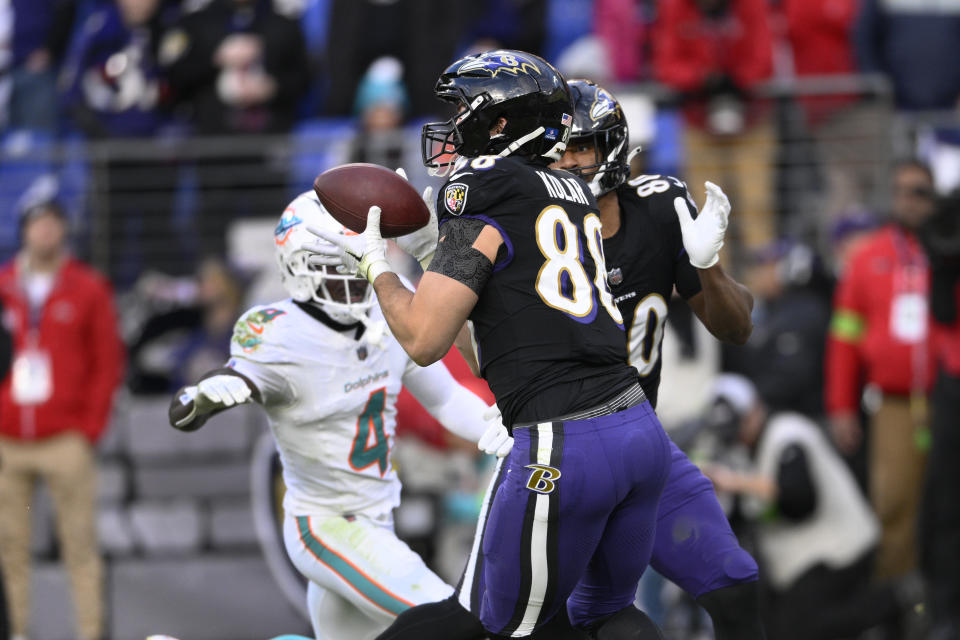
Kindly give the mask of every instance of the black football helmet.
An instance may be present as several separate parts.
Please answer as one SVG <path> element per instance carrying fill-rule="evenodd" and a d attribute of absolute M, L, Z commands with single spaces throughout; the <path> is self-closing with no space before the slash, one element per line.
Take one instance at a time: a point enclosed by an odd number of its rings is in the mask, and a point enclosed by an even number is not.
<path fill-rule="evenodd" d="M 457 113 L 447 121 L 428 123 L 423 126 L 421 142 L 424 165 L 434 170 L 447 168 L 453 165 L 458 156 L 507 155 L 518 152 L 544 158 L 545 162 L 558 161 L 565 150 L 573 121 L 573 108 L 569 89 L 564 78 L 552 65 L 536 55 L 514 50 L 496 50 L 462 58 L 450 65 L 441 75 L 435 87 L 436 96 L 457 107 Z M 490 130 L 501 116 L 508 121 L 503 131 L 491 137 Z"/>
<path fill-rule="evenodd" d="M 629 133 L 627 123 L 621 107 L 613 94 L 593 82 L 583 79 L 575 79 L 568 82 L 574 102 L 574 121 L 569 144 L 584 143 L 592 144 L 596 151 L 596 163 L 571 170 L 587 182 L 596 198 L 616 188 L 625 182 L 629 175 L 628 146 Z"/>

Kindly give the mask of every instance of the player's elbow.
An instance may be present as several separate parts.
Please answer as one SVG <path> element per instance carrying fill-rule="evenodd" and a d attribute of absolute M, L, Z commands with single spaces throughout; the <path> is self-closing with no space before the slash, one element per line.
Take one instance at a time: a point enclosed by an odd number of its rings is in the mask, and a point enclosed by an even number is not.
<path fill-rule="evenodd" d="M 748 318 L 744 321 L 731 325 L 719 327 L 708 327 L 712 335 L 717 339 L 722 342 L 738 346 L 742 346 L 747 343 L 752 333 L 753 329 L 752 321 Z"/>
<path fill-rule="evenodd" d="M 752 321 L 748 320 L 729 334 L 728 342 L 738 346 L 742 346 L 746 344 L 752 334 L 753 328 Z"/>
<path fill-rule="evenodd" d="M 444 348 L 437 344 L 426 341 L 418 341 L 412 345 L 407 351 L 412 360 L 419 366 L 424 367 L 428 366 L 440 360 L 445 356 L 450 347 Z"/>

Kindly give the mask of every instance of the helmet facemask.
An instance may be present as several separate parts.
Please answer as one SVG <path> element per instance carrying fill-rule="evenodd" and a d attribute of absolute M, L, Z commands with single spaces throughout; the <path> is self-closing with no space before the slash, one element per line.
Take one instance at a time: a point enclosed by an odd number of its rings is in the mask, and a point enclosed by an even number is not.
<path fill-rule="evenodd" d="M 482 107 L 490 101 L 488 94 L 482 94 L 471 100 L 461 87 L 455 87 L 441 94 L 442 99 L 456 106 L 457 111 L 449 120 L 442 122 L 430 122 L 423 125 L 421 133 L 421 148 L 423 164 L 429 168 L 429 174 L 441 177 L 447 175 L 460 157 L 475 157 L 483 154 L 490 141 L 491 116 L 482 112 Z"/>
<path fill-rule="evenodd" d="M 300 302 L 308 302 L 316 304 L 334 321 L 343 324 L 352 324 L 359 321 L 365 322 L 369 311 L 373 305 L 372 288 L 366 280 L 336 272 L 336 267 L 321 265 L 311 265 L 308 260 L 311 254 L 303 250 L 292 252 L 285 260 L 278 256 L 281 279 L 293 298 Z"/>
<path fill-rule="evenodd" d="M 599 197 L 623 184 L 629 174 L 629 166 L 625 159 L 626 139 L 616 140 L 615 132 L 611 129 L 599 130 L 572 138 L 568 146 L 573 147 L 583 144 L 588 144 L 593 147 L 595 160 L 593 164 L 579 166 L 568 170 L 577 175 L 587 183 L 595 197 Z"/>

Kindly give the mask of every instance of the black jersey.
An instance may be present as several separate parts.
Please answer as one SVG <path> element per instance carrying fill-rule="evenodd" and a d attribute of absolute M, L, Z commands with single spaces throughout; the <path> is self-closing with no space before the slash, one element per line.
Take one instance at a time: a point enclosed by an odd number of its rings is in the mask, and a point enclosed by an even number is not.
<path fill-rule="evenodd" d="M 482 375 L 489 383 L 507 424 L 535 422 L 576 412 L 612 398 L 638 379 L 635 370 L 628 364 L 624 329 L 603 272 L 602 241 L 595 199 L 579 177 L 522 158 L 481 156 L 461 167 L 440 190 L 438 197 L 441 243 L 444 238 L 443 226 L 465 218 L 480 219 L 498 230 L 505 244 L 471 314 Z"/>
<path fill-rule="evenodd" d="M 604 241 L 609 284 L 626 325 L 630 363 L 639 371 L 643 388 L 650 402 L 656 405 L 661 368 L 660 358 L 663 332 L 667 317 L 667 307 L 675 285 L 682 298 L 690 298 L 701 290 L 699 278 L 684 249 L 679 221 L 673 203 L 676 197 L 684 197 L 695 213 L 696 206 L 682 181 L 669 176 L 645 175 L 636 178 L 618 188 L 616 192 L 620 206 L 621 226 L 617 233 Z"/>

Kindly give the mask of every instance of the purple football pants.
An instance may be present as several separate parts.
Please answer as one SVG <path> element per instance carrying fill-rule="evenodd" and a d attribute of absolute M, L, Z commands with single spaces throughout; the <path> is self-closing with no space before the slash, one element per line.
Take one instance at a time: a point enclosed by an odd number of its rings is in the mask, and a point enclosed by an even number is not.
<path fill-rule="evenodd" d="M 583 624 L 618 611 L 632 603 L 638 581 L 652 554 L 657 516 L 657 507 L 672 461 L 671 445 L 648 401 L 618 413 L 585 420 L 546 423 L 514 429 L 515 444 L 510 454 L 500 463 L 482 509 L 471 555 L 457 591 L 460 603 L 476 615 L 491 634 L 524 638 L 552 617 L 566 603 L 572 623 Z"/>
<path fill-rule="evenodd" d="M 741 548 L 716 497 L 712 484 L 671 440 L 672 462 L 669 476 L 660 500 L 654 548 L 650 564 L 656 571 L 682 588 L 695 598 L 720 588 L 757 580 L 758 568 L 754 559 Z"/>

